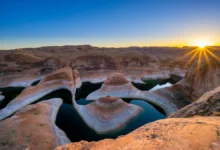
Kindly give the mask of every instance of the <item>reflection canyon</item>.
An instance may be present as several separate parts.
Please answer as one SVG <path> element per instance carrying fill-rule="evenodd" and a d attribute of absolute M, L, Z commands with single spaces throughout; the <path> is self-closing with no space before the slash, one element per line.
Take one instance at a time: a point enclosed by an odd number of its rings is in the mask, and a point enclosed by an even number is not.
<path fill-rule="evenodd" d="M 126 149 L 172 149 L 198 149 L 202 147 L 206 149 L 220 149 L 220 120 L 219 116 L 220 108 L 220 47 L 208 47 L 213 54 L 200 58 L 198 68 L 196 57 L 194 63 L 188 63 L 191 57 L 180 59 L 192 51 L 195 47 L 173 48 L 148 47 L 144 48 L 135 47 L 123 48 L 100 48 L 87 45 L 80 46 L 46 47 L 3 51 L 0 52 L 0 149 L 71 149 Z"/>

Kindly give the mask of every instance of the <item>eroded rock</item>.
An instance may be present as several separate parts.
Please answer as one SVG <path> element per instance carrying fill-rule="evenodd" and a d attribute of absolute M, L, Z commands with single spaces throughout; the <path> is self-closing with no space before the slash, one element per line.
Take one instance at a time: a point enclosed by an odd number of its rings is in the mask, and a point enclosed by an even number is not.
<path fill-rule="evenodd" d="M 183 79 L 186 73 L 186 71 L 182 69 L 178 68 L 174 68 L 170 73 L 170 76 L 173 82 L 175 83 Z"/>
<path fill-rule="evenodd" d="M 62 89 L 66 89 L 70 91 L 74 101 L 74 96 L 76 89 L 76 85 L 79 85 L 73 79 L 73 73 L 71 69 L 72 68 L 64 68 L 52 74 L 45 77 L 39 84 L 35 86 L 31 86 L 22 91 L 23 92 L 19 95 L 13 100 L 4 108 L 0 110 L 0 120 L 1 120 L 9 116 L 21 108 L 33 102 L 50 93 L 57 90 Z M 79 81 L 81 80 L 76 80 Z"/>
<path fill-rule="evenodd" d="M 103 97 L 85 106 L 81 105 L 76 106 L 79 113 L 87 124 L 98 133 L 107 133 L 111 131 L 116 131 L 124 127 L 128 121 L 129 121 L 140 113 L 142 109 L 141 108 L 137 106 L 132 104 L 128 104 L 121 99 L 116 97 L 106 96 L 108 97 Z"/>
<path fill-rule="evenodd" d="M 0 149 L 8 149 L 12 150 L 25 149 L 31 149 L 35 150 L 46 149 L 52 149 L 60 145 L 65 144 L 70 142 L 63 131 L 60 130 L 55 124 L 56 116 L 59 108 L 62 103 L 61 99 L 57 98 L 45 101 L 32 105 L 27 106 L 21 109 L 17 112 L 11 117 L 0 122 Z"/>
<path fill-rule="evenodd" d="M 147 83 L 153 84 L 154 85 L 161 84 L 168 81 L 171 77 L 168 71 L 163 71 L 161 72 L 160 72 L 152 74 L 147 75 L 142 77 L 142 80 Z"/>
<path fill-rule="evenodd" d="M 15 51 L 15 52 L 6 56 L 5 55 L 5 60 L 11 62 L 9 61 L 14 61 L 18 64 L 31 64 L 35 65 L 37 64 L 41 64 L 42 59 L 32 54 L 26 52 L 20 51 Z"/>
<path fill-rule="evenodd" d="M 196 115 L 203 116 L 220 116 L 220 87 L 219 87 L 215 89 L 202 95 L 198 100 L 187 106 L 177 111 L 177 112 L 170 116 L 170 117 L 174 118 L 179 117 L 191 117 Z"/>
<path fill-rule="evenodd" d="M 50 81 L 55 80 L 60 80 L 73 81 L 73 76 L 72 69 L 70 67 L 66 67 L 61 69 L 60 69 L 51 74 L 47 75 L 41 82 L 41 83 Z"/>
<path fill-rule="evenodd" d="M 45 76 L 41 75 L 27 75 L 29 76 L 24 76 L 17 79 L 15 79 L 12 81 L 11 82 L 8 86 L 11 87 L 28 87 L 32 85 L 34 83 L 38 81 L 40 82 L 43 78 Z"/>
<path fill-rule="evenodd" d="M 86 99 L 89 100 L 94 100 L 98 99 L 102 97 L 108 96 L 112 96 L 124 98 L 129 98 L 138 97 L 136 96 L 140 95 L 141 91 L 135 88 L 123 74 L 119 73 L 114 73 L 110 75 L 109 75 L 107 79 L 105 81 L 101 88 L 94 92 L 88 95 Z"/>
<path fill-rule="evenodd" d="M 101 88 L 93 92 L 86 97 L 87 100 L 94 100 L 107 96 L 111 96 L 123 98 L 135 98 L 144 100 L 154 104 L 162 108 L 165 112 L 167 116 L 171 115 L 173 113 L 177 110 L 178 110 L 178 106 L 168 99 L 165 98 L 153 92 L 151 92 L 141 91 L 135 88 L 131 83 L 123 74 L 119 73 L 113 73 L 107 78 Z"/>
<path fill-rule="evenodd" d="M 57 69 L 60 69 L 61 65 L 61 63 L 59 59 L 51 57 L 47 57 L 49 58 L 44 59 L 43 65 L 44 64 L 42 72 L 43 71 L 53 71 Z"/>
<path fill-rule="evenodd" d="M 62 149 L 71 150 L 89 149 L 92 150 L 111 150 L 115 149 L 126 150 L 144 150 L 148 149 L 153 150 L 160 149 L 167 150 L 188 149 L 186 150 L 204 149 L 211 150 L 211 144 L 218 148 L 219 142 L 220 144 L 218 133 L 217 135 L 218 128 L 219 130 L 220 118 L 218 117 L 195 117 L 193 118 L 175 118 L 167 119 L 156 121 L 152 123 L 147 124 L 124 136 L 121 136 L 115 139 L 107 139 L 96 142 L 90 142 L 82 141 L 61 146 L 56 148 L 56 150 L 64 150 Z"/>
<path fill-rule="evenodd" d="M 210 91 L 216 88 L 220 85 L 220 61 L 219 61 L 211 59 L 210 60 L 209 62 L 202 62 L 199 68 L 197 65 L 193 65 L 187 72 L 186 76 L 185 77 L 179 84 L 179 85 L 183 90 L 184 88 L 185 93 L 190 96 L 192 101 L 193 101 L 197 100 L 200 96 L 206 92 Z"/>

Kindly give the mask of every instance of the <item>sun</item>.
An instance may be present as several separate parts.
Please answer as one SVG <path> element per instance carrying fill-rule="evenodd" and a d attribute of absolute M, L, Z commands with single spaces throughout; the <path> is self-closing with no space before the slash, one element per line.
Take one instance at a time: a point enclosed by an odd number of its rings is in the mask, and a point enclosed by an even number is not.
<path fill-rule="evenodd" d="M 211 44 L 209 43 L 211 42 L 204 40 L 200 40 L 196 41 L 195 45 L 202 49 Z"/>
<path fill-rule="evenodd" d="M 198 70 L 200 69 L 200 65 L 202 61 L 205 61 L 210 67 L 211 65 L 210 59 L 214 59 L 218 61 L 219 62 L 220 62 L 220 58 L 214 54 L 210 49 L 209 51 L 211 44 L 212 46 L 212 43 L 204 40 L 200 40 L 200 41 L 195 42 L 194 46 L 198 46 L 196 48 L 190 51 L 186 54 L 183 56 L 182 56 L 181 60 L 183 60 L 187 58 L 188 59 L 187 63 L 185 63 L 184 67 L 188 67 L 191 63 L 197 61 L 197 66 Z"/>
<path fill-rule="evenodd" d="M 201 48 L 204 48 L 206 45 L 202 43 L 198 45 L 200 49 Z"/>

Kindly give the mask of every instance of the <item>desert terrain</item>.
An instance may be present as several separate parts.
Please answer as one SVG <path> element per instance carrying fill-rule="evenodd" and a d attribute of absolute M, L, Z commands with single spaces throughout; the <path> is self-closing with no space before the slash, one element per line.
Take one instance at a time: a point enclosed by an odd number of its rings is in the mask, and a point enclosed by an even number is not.
<path fill-rule="evenodd" d="M 0 149 L 40 149 L 75 150 L 79 149 L 106 150 L 128 149 L 141 150 L 149 149 L 182 150 L 189 149 L 194 150 L 201 149 L 220 150 L 220 46 L 205 47 L 208 51 L 194 47 L 136 47 L 114 48 L 97 47 L 88 45 L 78 45 L 76 46 L 53 46 L 34 48 L 24 48 L 9 50 L 0 50 Z M 88 135 L 81 135 L 84 131 L 88 131 Z"/>

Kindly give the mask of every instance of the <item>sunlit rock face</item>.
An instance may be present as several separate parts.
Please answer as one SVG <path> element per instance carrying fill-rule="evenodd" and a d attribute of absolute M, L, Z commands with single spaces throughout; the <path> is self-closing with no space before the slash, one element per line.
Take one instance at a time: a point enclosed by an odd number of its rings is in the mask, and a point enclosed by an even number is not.
<path fill-rule="evenodd" d="M 66 89 L 70 91 L 73 96 L 73 101 L 74 99 L 74 97 L 76 86 L 81 84 L 80 80 L 78 75 L 73 75 L 73 73 L 72 69 L 68 67 L 57 71 L 54 73 L 45 77 L 39 84 L 35 86 L 31 86 L 22 91 L 23 92 L 19 95 L 13 100 L 4 108 L 0 110 L 0 120 L 1 120 L 11 115 L 18 110 L 23 107 L 34 102 L 35 101 L 48 94 L 56 90 L 62 89 Z M 78 77 L 77 80 L 75 80 L 73 79 L 77 77 Z M 76 71 L 74 72 L 75 74 L 76 72 Z"/>
<path fill-rule="evenodd" d="M 114 73 L 110 75 L 109 75 L 107 79 L 105 81 L 101 88 L 87 96 L 86 100 L 95 100 L 101 97 L 108 96 L 108 95 L 111 96 L 126 98 L 130 98 L 137 97 L 139 94 L 140 96 L 141 91 L 135 88 L 123 74 L 119 73 Z"/>
<path fill-rule="evenodd" d="M 188 71 L 184 79 L 184 80 L 181 81 L 180 85 L 186 92 L 191 98 L 192 101 L 194 101 L 198 99 L 203 93 L 210 91 L 214 89 L 220 85 L 220 63 L 219 61 L 210 59 L 210 61 L 208 62 L 201 62 L 200 67 L 199 67 L 196 65 L 192 66 Z"/>
<path fill-rule="evenodd" d="M 219 150 L 220 146 L 220 140 L 219 142 L 220 134 L 220 128 L 219 130 L 220 118 L 218 117 L 195 117 L 191 118 L 173 118 L 156 121 L 145 125 L 126 135 L 119 137 L 115 139 L 107 139 L 95 142 L 90 142 L 82 141 L 69 144 L 58 147 L 56 150 L 61 150 L 65 149 L 72 150 L 80 150 L 84 149 L 95 150 L 114 150 L 118 149 L 123 150 L 160 150 L 158 149 L 167 150 L 194 150 L 198 149 L 213 150 Z"/>
<path fill-rule="evenodd" d="M 85 106 L 81 105 L 76 106 L 77 109 L 79 113 L 87 124 L 89 126 L 96 131 L 96 132 L 101 134 L 119 130 L 120 129 L 124 127 L 128 121 L 129 121 L 140 113 L 142 109 L 141 108 L 137 106 L 132 104 L 128 104 L 121 99 L 116 97 L 106 96 L 108 97 L 103 97 Z"/>
<path fill-rule="evenodd" d="M 220 87 L 219 87 L 215 89 L 202 95 L 198 100 L 187 106 L 177 111 L 177 112 L 170 116 L 171 117 L 191 117 L 196 115 L 205 116 L 220 116 Z"/>
<path fill-rule="evenodd" d="M 41 150 L 52 149 L 60 145 L 65 144 L 70 142 L 63 131 L 60 130 L 55 124 L 56 116 L 59 108 L 62 103 L 61 99 L 57 98 L 45 101 L 32 105 L 27 106 L 21 109 L 17 112 L 11 117 L 0 122 L 0 139 L 1 143 L 0 145 L 0 149 L 9 149 L 13 150 L 26 149 L 37 149 Z"/>

